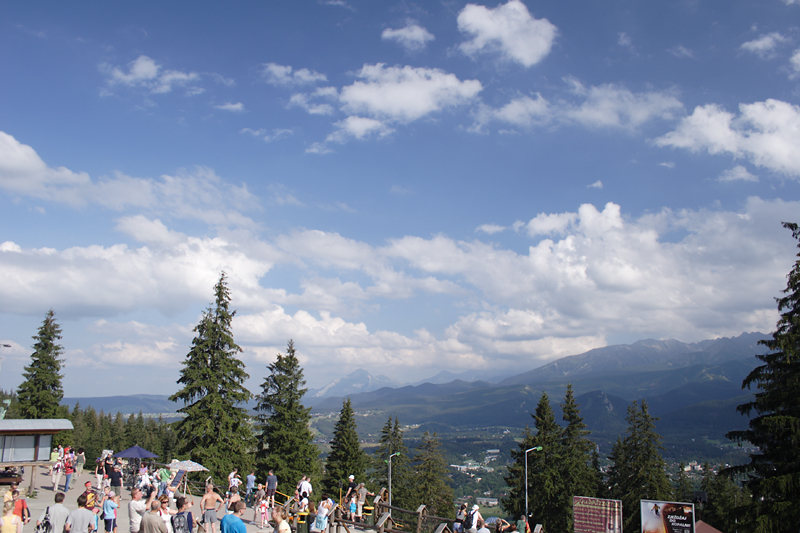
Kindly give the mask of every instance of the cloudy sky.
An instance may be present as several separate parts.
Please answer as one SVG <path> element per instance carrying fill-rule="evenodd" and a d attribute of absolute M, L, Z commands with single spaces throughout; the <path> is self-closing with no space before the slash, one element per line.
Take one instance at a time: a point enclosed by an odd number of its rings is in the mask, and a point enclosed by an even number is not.
<path fill-rule="evenodd" d="M 606 345 L 656 337 L 690 341 L 773 329 L 777 316 L 774 302 L 794 261 L 795 243 L 779 222 L 800 220 L 800 0 L 623 0 L 575 3 L 555 0 L 468 3 L 464 1 L 278 0 L 267 2 L 36 3 L 11 1 L 0 4 L 0 334 L 3 347 L 0 388 L 15 388 L 46 310 L 53 308 L 64 332 L 66 395 L 171 394 L 195 327 L 222 270 L 229 275 L 236 317 L 233 329 L 256 391 L 276 353 L 293 337 L 312 388 L 359 368 L 403 381 L 477 368 L 490 373 L 527 371 L 552 359 Z"/>

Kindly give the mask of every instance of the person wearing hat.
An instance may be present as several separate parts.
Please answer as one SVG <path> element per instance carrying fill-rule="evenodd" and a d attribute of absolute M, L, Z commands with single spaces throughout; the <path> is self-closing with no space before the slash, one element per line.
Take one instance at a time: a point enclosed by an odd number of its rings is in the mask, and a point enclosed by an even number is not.
<path fill-rule="evenodd" d="M 470 528 L 466 530 L 469 533 L 477 533 L 478 529 L 478 521 L 480 520 L 482 524 L 484 520 L 482 516 L 479 511 L 479 505 L 473 505 L 472 509 L 468 515 L 466 522 L 470 524 Z"/>
<path fill-rule="evenodd" d="M 349 498 L 351 495 L 356 493 L 357 486 L 355 482 L 354 474 L 350 474 L 348 478 L 349 482 L 348 488 L 344 498 L 344 502 L 349 502 Z"/>

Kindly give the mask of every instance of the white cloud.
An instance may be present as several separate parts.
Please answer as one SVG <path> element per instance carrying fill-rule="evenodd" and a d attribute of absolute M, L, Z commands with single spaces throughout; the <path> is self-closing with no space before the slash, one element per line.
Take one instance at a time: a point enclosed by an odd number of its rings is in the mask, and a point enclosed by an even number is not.
<path fill-rule="evenodd" d="M 572 102 L 566 99 L 550 102 L 538 93 L 532 96 L 518 96 L 501 108 L 493 109 L 487 106 L 481 106 L 475 114 L 476 122 L 474 129 L 479 131 L 492 120 L 526 128 L 554 123 L 574 123 L 591 128 L 617 128 L 635 130 L 647 122 L 655 119 L 670 120 L 683 111 L 683 105 L 676 97 L 668 93 L 655 91 L 635 93 L 624 87 L 612 84 L 586 87 L 575 79 L 568 79 Z"/>
<path fill-rule="evenodd" d="M 549 54 L 558 32 L 557 28 L 546 19 L 537 19 L 532 16 L 525 5 L 519 0 L 512 0 L 493 9 L 470 3 L 462 9 L 457 18 L 458 27 L 461 32 L 470 35 L 471 39 L 462 43 L 458 48 L 466 54 L 472 56 L 478 53 L 491 52 L 498 53 L 507 60 L 516 62 L 526 67 L 536 64 Z"/>
<path fill-rule="evenodd" d="M 188 171 L 182 170 L 174 175 L 162 175 L 160 179 L 134 178 L 117 172 L 114 176 L 93 180 L 84 172 L 77 173 L 63 167 L 55 168 L 49 167 L 30 146 L 22 144 L 10 135 L 0 131 L 0 188 L 14 194 L 77 206 L 92 204 L 118 211 L 135 208 L 160 213 L 167 213 L 173 217 L 201 220 L 214 225 L 253 225 L 253 221 L 240 214 L 241 210 L 257 208 L 255 200 L 244 185 L 236 186 L 226 183 L 210 169 L 201 167 Z"/>
<path fill-rule="evenodd" d="M 800 48 L 798 48 L 793 54 L 790 59 L 790 65 L 793 71 L 791 76 L 794 78 L 800 75 Z"/>
<path fill-rule="evenodd" d="M 598 180 L 587 186 L 587 188 L 591 188 L 602 189 L 603 187 L 603 182 L 600 180 Z"/>
<path fill-rule="evenodd" d="M 480 226 L 474 230 L 479 233 L 483 233 L 491 235 L 504 231 L 508 228 L 495 224 L 484 224 Z"/>
<path fill-rule="evenodd" d="M 768 34 L 762 35 L 757 39 L 743 43 L 740 48 L 744 50 L 755 54 L 762 58 L 767 58 L 774 57 L 776 48 L 781 44 L 790 42 L 790 39 L 777 32 L 773 32 Z"/>
<path fill-rule="evenodd" d="M 328 115 L 333 114 L 335 109 L 330 102 L 336 102 L 338 99 L 338 91 L 333 87 L 321 87 L 310 93 L 297 93 L 291 96 L 288 107 L 300 107 L 306 110 L 310 114 Z"/>
<path fill-rule="evenodd" d="M 229 102 L 224 104 L 213 106 L 216 108 L 221 110 L 228 111 L 236 113 L 241 113 L 245 111 L 244 104 L 240 102 L 232 103 Z"/>
<path fill-rule="evenodd" d="M 659 166 L 666 167 L 664 168 L 674 169 L 676 165 L 674 162 L 668 161 L 670 162 L 663 162 L 659 163 Z"/>
<path fill-rule="evenodd" d="M 152 94 L 161 94 L 170 92 L 174 86 L 185 86 L 197 81 L 201 78 L 197 73 L 174 70 L 162 70 L 162 66 L 148 56 L 142 55 L 129 64 L 127 71 L 117 67 L 111 67 L 107 65 L 101 65 L 101 69 L 109 74 L 108 82 L 110 86 L 120 85 L 145 88 Z"/>
<path fill-rule="evenodd" d="M 326 75 L 304 68 L 295 70 L 293 67 L 280 65 L 273 63 L 267 63 L 263 65 L 262 74 L 266 82 L 273 85 L 277 85 L 292 86 L 313 84 L 327 81 Z"/>
<path fill-rule="evenodd" d="M 800 107 L 774 99 L 769 99 L 763 102 L 739 105 L 739 117 L 714 104 L 696 107 L 691 115 L 681 120 L 675 130 L 655 140 L 656 145 L 687 149 L 694 152 L 706 150 L 711 154 L 729 153 L 736 158 L 744 158 L 758 166 L 796 178 L 800 177 L 800 129 Z"/>
<path fill-rule="evenodd" d="M 360 79 L 351 85 L 342 88 L 340 98 L 346 112 L 357 114 L 365 113 L 376 118 L 405 122 L 410 122 L 446 108 L 461 105 L 472 102 L 483 88 L 478 80 L 460 80 L 453 74 L 437 69 L 406 67 L 388 67 L 381 63 L 373 65 L 364 65 L 357 75 Z"/>
<path fill-rule="evenodd" d="M 719 176 L 718 181 L 722 182 L 739 181 L 748 181 L 755 182 L 759 181 L 757 176 L 751 174 L 745 167 L 738 165 L 730 169 L 726 170 Z"/>
<path fill-rule="evenodd" d="M 405 27 L 397 29 L 385 28 L 380 37 L 386 41 L 393 41 L 407 50 L 412 52 L 421 50 L 425 48 L 428 42 L 433 41 L 435 38 L 433 34 L 417 24 L 409 21 Z"/>
<path fill-rule="evenodd" d="M 681 45 L 678 45 L 668 50 L 668 52 L 676 57 L 683 58 L 694 58 L 694 53 L 692 50 Z"/>
<path fill-rule="evenodd" d="M 618 35 L 618 39 L 617 44 L 624 47 L 631 48 L 632 48 L 632 40 L 628 34 L 624 32 L 620 32 Z"/>
<path fill-rule="evenodd" d="M 542 235 L 548 235 L 553 233 L 562 234 L 578 219 L 576 213 L 567 213 L 551 214 L 541 213 L 523 226 L 531 237 Z"/>
<path fill-rule="evenodd" d="M 287 129 L 277 128 L 268 133 L 266 129 L 254 130 L 250 128 L 243 128 L 239 133 L 246 133 L 251 135 L 254 137 L 259 138 L 268 143 L 277 140 L 283 139 L 293 135 L 293 130 Z"/>
<path fill-rule="evenodd" d="M 634 129 L 653 119 L 673 119 L 677 113 L 683 109 L 681 102 L 671 95 L 663 92 L 656 92 L 634 93 L 627 89 L 613 84 L 608 84 L 586 88 L 575 80 L 569 80 L 572 85 L 574 93 L 585 99 L 579 106 L 571 106 L 565 110 L 565 114 L 569 119 L 589 127 L 614 127 L 630 129 Z"/>

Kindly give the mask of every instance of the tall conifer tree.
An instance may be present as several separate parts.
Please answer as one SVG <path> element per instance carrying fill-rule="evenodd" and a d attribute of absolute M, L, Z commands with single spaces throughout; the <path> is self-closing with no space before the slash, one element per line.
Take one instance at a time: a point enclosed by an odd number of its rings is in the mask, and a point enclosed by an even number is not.
<path fill-rule="evenodd" d="M 172 401 L 185 403 L 178 411 L 187 415 L 176 425 L 176 433 L 181 437 L 177 447 L 178 454 L 200 463 L 209 469 L 216 482 L 223 482 L 234 467 L 244 470 L 252 465 L 252 454 L 255 443 L 247 412 L 244 405 L 252 396 L 243 384 L 249 376 L 244 369 L 244 364 L 237 356 L 242 349 L 235 343 L 232 332 L 232 322 L 235 312 L 230 309 L 231 298 L 224 271 L 214 288 L 215 294 L 215 304 L 204 312 L 200 322 L 195 328 L 196 335 L 192 342 L 192 347 L 184 361 L 178 382 L 184 387 L 169 398 Z"/>
<path fill-rule="evenodd" d="M 262 391 L 258 398 L 258 423 L 260 434 L 258 441 L 257 461 L 260 477 L 265 477 L 268 470 L 273 470 L 279 481 L 279 490 L 288 494 L 293 493 L 299 479 L 305 475 L 315 476 L 320 472 L 319 459 L 319 450 L 313 442 L 313 436 L 309 427 L 310 419 L 310 408 L 306 408 L 302 403 L 302 398 L 306 392 L 302 369 L 296 355 L 293 341 L 289 340 L 286 354 L 277 354 L 276 361 L 267 366 L 270 372 L 262 385 Z"/>
<path fill-rule="evenodd" d="M 561 524 L 564 520 L 559 510 L 559 500 L 563 494 L 560 466 L 563 458 L 561 442 L 562 430 L 555 420 L 555 415 L 547 394 L 543 392 L 537 405 L 534 416 L 535 436 L 527 429 L 517 451 L 512 450 L 512 457 L 516 460 L 509 468 L 509 475 L 506 479 L 510 489 L 507 497 L 503 499 L 503 507 L 515 516 L 523 516 L 525 508 L 525 450 L 541 446 L 543 450 L 528 452 L 528 478 L 529 512 L 534 522 L 543 524 L 545 531 L 557 530 L 556 523 Z"/>
<path fill-rule="evenodd" d="M 417 468 L 413 483 L 415 488 L 414 497 L 417 505 L 426 504 L 428 514 L 445 518 L 454 518 L 453 492 L 446 480 L 448 476 L 448 466 L 440 449 L 440 443 L 436 433 L 431 434 L 426 431 L 419 446 L 415 459 L 420 462 Z"/>
<path fill-rule="evenodd" d="M 388 459 L 393 454 L 397 454 L 392 457 L 392 498 L 394 506 L 409 509 L 413 507 L 409 492 L 412 488 L 412 483 L 410 478 L 409 457 L 408 451 L 403 441 L 403 431 L 399 424 L 399 420 L 396 416 L 393 421 L 390 417 L 382 429 L 378 447 L 373 455 L 373 484 L 375 488 L 382 487 L 388 489 Z"/>
<path fill-rule="evenodd" d="M 587 437 L 590 433 L 580 414 L 580 409 L 575 400 L 571 384 L 569 384 L 565 395 L 565 399 L 562 405 L 563 419 L 567 424 L 563 431 L 561 439 L 562 454 L 561 469 L 561 482 L 562 488 L 558 496 L 558 502 L 556 508 L 558 512 L 555 517 L 555 528 L 560 531 L 571 531 L 573 527 L 572 510 L 573 496 L 596 497 L 597 478 L 592 468 L 592 452 L 596 447 Z"/>
<path fill-rule="evenodd" d="M 635 533 L 640 530 L 641 516 L 639 499 L 664 500 L 669 501 L 673 496 L 673 488 L 666 474 L 666 464 L 661 455 L 661 437 L 655 430 L 655 419 L 649 414 L 646 402 L 642 400 L 641 404 L 635 401 L 628 409 L 627 419 L 629 426 L 625 438 L 616 442 L 612 451 L 611 458 L 613 462 L 609 478 L 613 498 L 622 500 L 624 512 L 623 517 L 623 528 L 625 533 Z"/>
<path fill-rule="evenodd" d="M 753 400 L 739 406 L 738 411 L 744 414 L 755 412 L 747 430 L 730 432 L 727 437 L 739 441 L 747 441 L 757 447 L 757 451 L 750 454 L 750 462 L 746 465 L 732 468 L 730 472 L 748 474 L 747 486 L 754 497 L 745 512 L 748 521 L 756 533 L 795 531 L 800 520 L 800 444 L 800 252 L 794 265 L 789 273 L 785 296 L 777 299 L 778 309 L 781 315 L 771 339 L 759 342 L 770 350 L 768 354 L 756 355 L 764 364 L 755 368 L 743 381 L 743 388 L 755 385 L 758 389 Z M 783 223 L 797 241 L 800 249 L 800 227 L 794 223 Z"/>
<path fill-rule="evenodd" d="M 344 402 L 339 418 L 335 426 L 331 446 L 331 450 L 326 461 L 326 473 L 323 483 L 331 493 L 335 493 L 334 489 L 339 487 L 339 483 L 346 484 L 349 475 L 354 475 L 358 482 L 363 481 L 368 459 L 360 446 L 356 423 L 350 399 L 348 397 Z"/>
<path fill-rule="evenodd" d="M 26 380 L 19 387 L 17 393 L 17 415 L 26 419 L 36 419 L 59 418 L 68 416 L 68 409 L 59 405 L 63 397 L 62 377 L 60 373 L 63 361 L 60 357 L 64 348 L 57 342 L 62 339 L 61 329 L 55 320 L 54 312 L 52 309 L 47 312 L 44 320 L 37 333 L 34 337 L 34 351 L 31 355 L 31 364 L 25 367 L 23 375 Z"/>

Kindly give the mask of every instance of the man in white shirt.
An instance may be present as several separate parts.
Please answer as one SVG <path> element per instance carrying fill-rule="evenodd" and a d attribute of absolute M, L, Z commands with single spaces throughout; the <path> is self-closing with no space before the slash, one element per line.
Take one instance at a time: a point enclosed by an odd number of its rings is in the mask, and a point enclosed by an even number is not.
<path fill-rule="evenodd" d="M 142 490 L 139 488 L 134 488 L 132 495 L 132 500 L 129 502 L 128 509 L 130 528 L 130 533 L 137 533 L 140 531 L 142 518 L 156 496 L 156 490 L 151 491 L 149 499 L 145 502 L 142 498 Z"/>
<path fill-rule="evenodd" d="M 47 515 L 52 528 L 51 532 L 63 532 L 65 524 L 70 512 L 62 503 L 65 497 L 64 493 L 58 491 L 54 498 L 55 504 L 45 509 L 38 518 L 36 524 L 37 528 L 43 521 Z"/>

